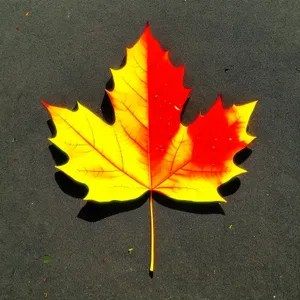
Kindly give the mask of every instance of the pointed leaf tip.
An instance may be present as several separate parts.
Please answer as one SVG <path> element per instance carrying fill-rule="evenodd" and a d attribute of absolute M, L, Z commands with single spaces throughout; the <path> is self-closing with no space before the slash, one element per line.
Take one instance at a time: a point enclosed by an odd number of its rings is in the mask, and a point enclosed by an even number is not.
<path fill-rule="evenodd" d="M 222 99 L 222 95 L 220 93 L 217 97 L 216 101 L 211 109 L 211 110 L 216 109 L 222 109 L 224 108 Z"/>
<path fill-rule="evenodd" d="M 43 100 L 40 100 L 41 104 L 47 108 L 50 106 L 50 105 Z"/>
<path fill-rule="evenodd" d="M 218 94 L 216 101 L 217 101 L 219 105 L 220 103 L 223 108 L 223 99 L 222 94 Z"/>

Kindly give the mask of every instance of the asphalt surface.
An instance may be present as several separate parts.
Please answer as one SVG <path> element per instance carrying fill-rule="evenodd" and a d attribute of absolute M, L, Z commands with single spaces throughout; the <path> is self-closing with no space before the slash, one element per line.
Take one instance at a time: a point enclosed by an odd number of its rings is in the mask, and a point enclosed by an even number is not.
<path fill-rule="evenodd" d="M 18 0 L 12 1 L 0 0 L 0 167 L 0 300 L 63 299 L 75 300 L 162 299 L 205 300 L 300 299 L 300 190 L 299 186 L 300 72 L 300 2 L 296 0 L 276 1 L 143 0 L 39 1 Z M 234 194 L 226 196 L 228 203 L 219 207 L 200 208 L 175 205 L 164 198 L 155 203 L 155 216 L 157 239 L 157 254 L 156 271 L 152 279 L 148 274 L 149 252 L 149 210 L 147 198 L 125 207 L 86 205 L 80 198 L 84 192 L 80 187 L 75 187 L 61 174 L 57 174 L 47 138 L 51 136 L 47 123 L 49 116 L 40 103 L 40 98 L 71 109 L 77 100 L 99 114 L 106 84 L 110 77 L 109 68 L 119 67 L 125 54 L 125 47 L 133 44 L 143 31 L 146 21 L 150 21 L 152 32 L 164 47 L 171 50 L 171 59 L 176 66 L 186 63 L 185 84 L 194 90 L 183 118 L 190 122 L 200 110 L 204 114 L 214 102 L 218 93 L 222 93 L 226 106 L 260 99 L 250 122 L 249 132 L 259 137 L 250 147 L 253 152 L 243 164 L 248 173 L 240 177 L 240 186 Z M 50 255 L 49 264 L 43 261 L 44 255 Z M 55 159 L 62 159 L 52 152 Z M 128 248 L 134 248 L 130 255 Z"/>

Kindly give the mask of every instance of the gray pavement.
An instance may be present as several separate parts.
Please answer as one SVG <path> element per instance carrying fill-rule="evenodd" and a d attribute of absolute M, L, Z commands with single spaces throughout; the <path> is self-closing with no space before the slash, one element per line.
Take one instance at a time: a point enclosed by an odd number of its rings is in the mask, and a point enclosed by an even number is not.
<path fill-rule="evenodd" d="M 0 300 L 66 299 L 71 300 L 167 299 L 182 300 L 300 300 L 300 190 L 299 186 L 300 72 L 300 2 L 295 0 L 284 1 L 198 0 L 108 0 L 74 1 L 0 0 L 0 238 Z M 45 99 L 54 104 L 72 108 L 77 100 L 99 114 L 106 82 L 110 79 L 109 67 L 119 67 L 125 53 L 125 47 L 133 44 L 141 34 L 146 22 L 150 21 L 152 32 L 171 53 L 171 58 L 175 65 L 186 64 L 185 84 L 194 89 L 183 119 L 190 122 L 200 110 L 204 114 L 214 102 L 218 93 L 222 93 L 226 106 L 260 99 L 250 123 L 249 131 L 259 138 L 251 145 L 252 155 L 242 164 L 249 172 L 240 177 L 241 186 L 235 193 L 226 197 L 228 203 L 222 206 L 224 214 L 219 210 L 213 210 L 209 213 L 197 208 L 186 208 L 154 202 L 157 240 L 157 260 L 154 278 L 148 277 L 149 247 L 149 203 L 130 204 L 128 208 L 84 207 L 85 203 L 74 197 L 79 194 L 72 187 L 66 192 L 67 183 L 62 184 L 57 175 L 47 139 L 51 135 L 47 124 L 48 116 L 39 99 Z M 44 255 L 50 255 L 50 262 L 46 265 L 43 260 Z M 129 255 L 128 248 L 135 248 Z"/>

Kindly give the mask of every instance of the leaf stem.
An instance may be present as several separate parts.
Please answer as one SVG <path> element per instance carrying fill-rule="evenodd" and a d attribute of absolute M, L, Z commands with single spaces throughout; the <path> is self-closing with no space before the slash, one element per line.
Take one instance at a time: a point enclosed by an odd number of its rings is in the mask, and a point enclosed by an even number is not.
<path fill-rule="evenodd" d="M 150 191 L 150 200 L 149 198 L 150 204 L 150 229 L 151 239 L 150 243 L 151 247 L 150 261 L 150 273 L 152 273 L 154 272 L 155 256 L 155 240 L 154 223 L 154 219 L 153 204 L 152 191 Z"/>

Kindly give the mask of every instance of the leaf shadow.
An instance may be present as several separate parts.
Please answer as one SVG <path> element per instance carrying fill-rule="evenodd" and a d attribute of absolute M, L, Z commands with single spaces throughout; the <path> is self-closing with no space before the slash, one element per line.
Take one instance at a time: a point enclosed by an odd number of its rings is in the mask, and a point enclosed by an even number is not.
<path fill-rule="evenodd" d="M 104 119 L 108 124 L 113 125 L 115 122 L 115 114 L 113 106 L 106 90 L 102 101 L 101 108 L 102 115 Z M 106 84 L 105 89 L 108 91 L 112 91 L 114 88 L 114 81 L 112 75 Z M 126 63 L 127 57 L 126 55 L 125 55 L 120 66 L 120 68 L 124 67 Z"/>
<path fill-rule="evenodd" d="M 109 125 L 113 125 L 115 122 L 115 113 L 110 99 L 106 91 L 105 92 L 101 106 L 101 110 L 103 118 Z M 114 82 L 112 76 L 109 81 L 107 83 L 105 88 L 109 91 L 113 90 L 114 86 Z"/>
<path fill-rule="evenodd" d="M 72 197 L 82 199 L 86 196 L 88 192 L 88 188 L 87 185 L 81 183 L 76 181 L 72 178 L 61 171 L 59 171 L 55 173 L 55 181 L 56 181 L 58 185 L 64 193 Z M 67 154 L 60 149 L 56 146 L 56 145 L 52 144 L 48 147 L 56 166 L 60 166 L 68 162 L 69 158 Z"/>
<path fill-rule="evenodd" d="M 252 153 L 252 150 L 251 149 L 246 147 L 247 148 L 245 148 L 240 151 L 236 153 L 233 159 L 234 163 L 239 166 L 240 165 L 248 159 Z"/>
<path fill-rule="evenodd" d="M 58 185 L 63 192 L 68 195 L 74 198 L 83 199 L 85 198 L 88 193 L 88 189 L 87 185 L 81 183 L 76 181 L 61 171 L 59 171 L 55 173 L 55 179 Z"/>
<path fill-rule="evenodd" d="M 158 204 L 165 206 L 171 209 L 178 210 L 190 213 L 197 214 L 220 214 L 225 215 L 225 213 L 223 209 L 219 203 L 200 203 L 188 201 L 181 201 L 175 200 L 164 195 L 156 192 L 153 198 Z"/>
<path fill-rule="evenodd" d="M 223 197 L 229 196 L 235 193 L 240 188 L 241 184 L 241 182 L 239 178 L 235 177 L 223 184 L 218 187 L 218 193 Z M 238 166 L 240 165 L 247 160 L 252 153 L 251 149 L 246 147 L 237 153 L 235 155 L 233 159 L 234 163 Z"/>
<path fill-rule="evenodd" d="M 57 132 L 55 125 L 52 119 L 49 119 L 47 122 L 48 127 L 51 133 L 52 137 L 56 136 Z"/>
<path fill-rule="evenodd" d="M 121 213 L 130 211 L 138 208 L 142 206 L 149 198 L 149 194 L 145 193 L 139 198 L 124 202 L 118 201 L 114 201 L 102 203 L 97 202 L 93 201 L 88 201 L 78 214 L 77 217 L 83 220 L 90 222 L 96 222 L 113 215 Z"/>

